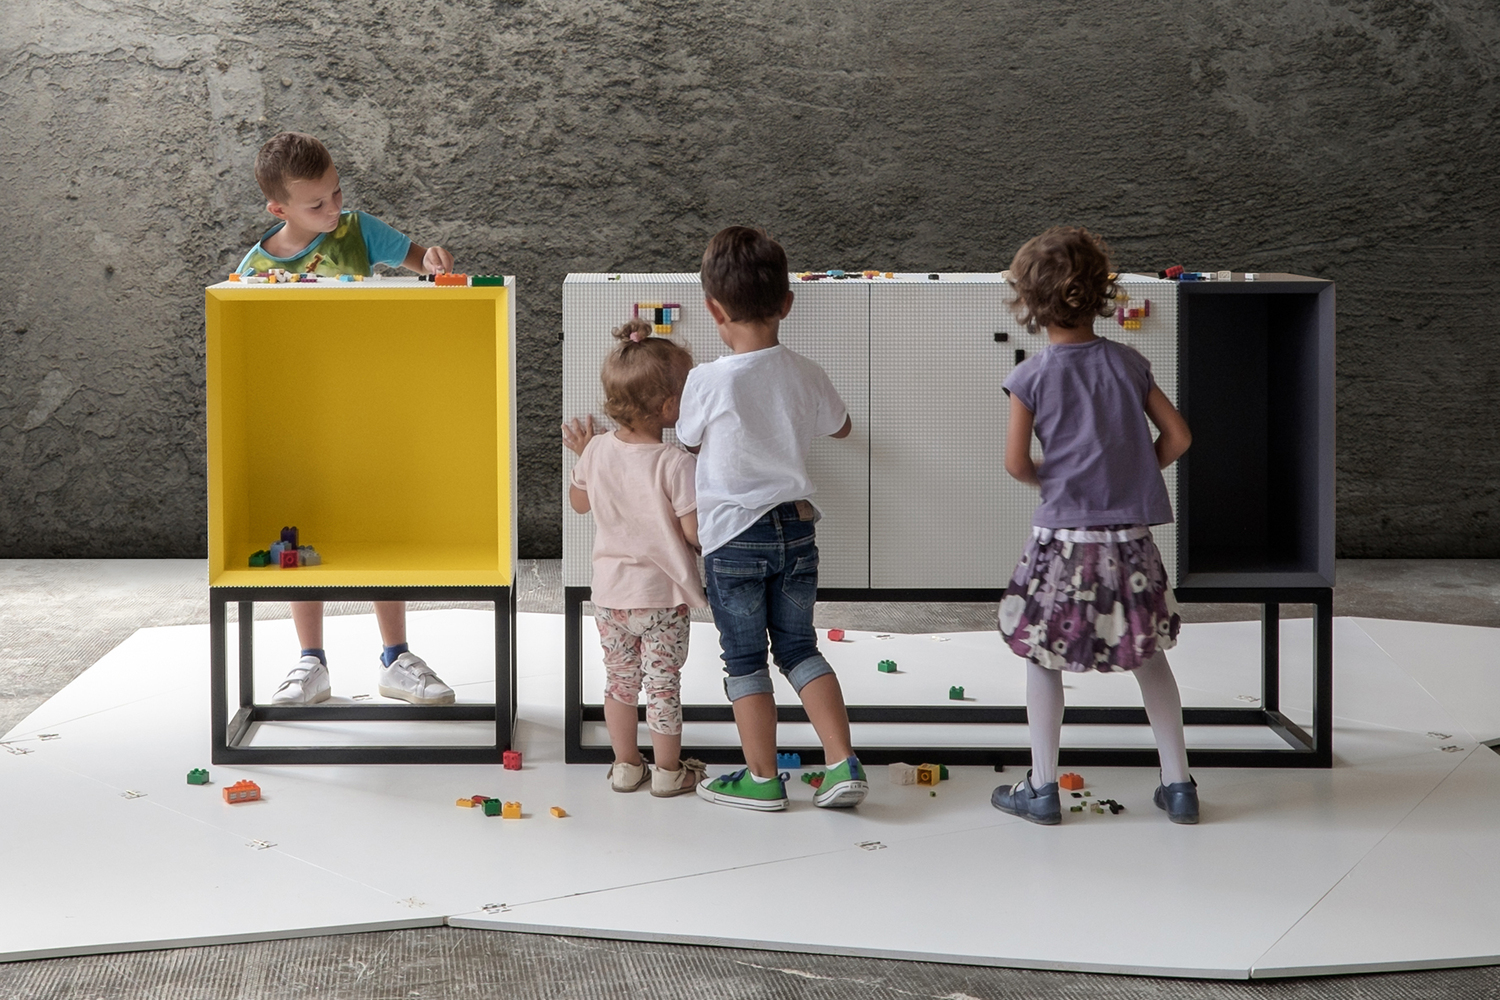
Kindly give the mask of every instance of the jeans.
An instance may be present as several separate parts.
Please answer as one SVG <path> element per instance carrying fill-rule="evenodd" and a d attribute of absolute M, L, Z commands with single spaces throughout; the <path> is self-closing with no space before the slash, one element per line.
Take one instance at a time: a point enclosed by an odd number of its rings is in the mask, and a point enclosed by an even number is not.
<path fill-rule="evenodd" d="M 799 693 L 808 682 L 834 671 L 818 651 L 812 615 L 817 593 L 818 554 L 810 503 L 786 502 L 766 513 L 744 532 L 704 557 L 707 595 L 719 633 L 726 674 L 725 692 L 731 702 L 748 695 L 774 692 L 766 661 L 768 649 L 777 666 Z"/>

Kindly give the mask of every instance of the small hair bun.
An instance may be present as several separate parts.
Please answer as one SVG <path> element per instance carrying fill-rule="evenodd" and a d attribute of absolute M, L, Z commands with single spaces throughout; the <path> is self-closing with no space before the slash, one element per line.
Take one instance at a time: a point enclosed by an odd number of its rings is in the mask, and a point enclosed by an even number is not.
<path fill-rule="evenodd" d="M 643 342 L 653 334 L 653 327 L 651 323 L 644 319 L 638 317 L 630 320 L 612 330 L 612 336 L 618 340 L 623 341 Z"/>

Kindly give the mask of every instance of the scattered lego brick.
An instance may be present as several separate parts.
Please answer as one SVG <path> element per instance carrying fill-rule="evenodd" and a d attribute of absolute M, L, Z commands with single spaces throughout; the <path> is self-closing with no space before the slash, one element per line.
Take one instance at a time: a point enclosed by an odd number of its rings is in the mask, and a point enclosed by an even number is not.
<path fill-rule="evenodd" d="M 486 799 L 482 804 L 484 814 L 488 817 L 496 817 L 501 815 L 502 804 L 500 800 L 496 799 Z"/>
<path fill-rule="evenodd" d="M 909 764 L 899 762 L 888 765 L 888 776 L 891 784 L 904 785 L 916 784 L 917 767 Z"/>
<path fill-rule="evenodd" d="M 508 801 L 503 804 L 501 815 L 503 819 L 516 819 L 518 820 L 522 818 L 522 809 L 520 801 Z"/>
<path fill-rule="evenodd" d="M 830 642 L 842 642 L 845 638 L 845 630 L 840 628 L 828 629 L 827 636 Z"/>
<path fill-rule="evenodd" d="M 210 778 L 209 773 L 206 769 L 196 768 L 191 770 L 187 773 L 186 780 L 189 785 L 205 785 L 210 783 Z"/>
<path fill-rule="evenodd" d="M 506 282 L 505 276 L 501 275 L 475 275 L 471 277 L 471 285 L 474 287 L 504 287 Z"/>
<path fill-rule="evenodd" d="M 264 549 L 251 554 L 249 558 L 249 567 L 267 567 L 270 563 L 270 553 Z"/>
<path fill-rule="evenodd" d="M 476 806 L 482 806 L 486 801 L 490 801 L 490 797 L 482 795 L 471 796 L 471 802 Z"/>
<path fill-rule="evenodd" d="M 234 272 L 228 276 L 227 281 L 232 282 L 241 282 L 241 277 L 238 272 Z"/>
<path fill-rule="evenodd" d="M 340 274 L 337 278 L 338 281 L 351 283 L 356 280 L 355 276 L 350 274 Z"/>
<path fill-rule="evenodd" d="M 295 568 L 299 565 L 298 558 L 298 554 L 296 548 L 285 548 L 279 554 L 279 566 L 282 568 Z"/>
<path fill-rule="evenodd" d="M 927 276 L 929 280 L 933 280 L 935 281 L 940 279 L 940 275 L 936 273 L 931 273 Z"/>
<path fill-rule="evenodd" d="M 879 672 L 888 673 L 893 673 L 897 672 L 897 663 L 893 660 L 888 659 L 879 661 L 877 668 Z"/>
<path fill-rule="evenodd" d="M 242 780 L 223 789 L 222 793 L 225 803 L 236 804 L 261 799 L 261 790 L 257 783 L 247 780 Z"/>
<path fill-rule="evenodd" d="M 297 550 L 298 562 L 299 566 L 312 566 L 321 565 L 322 561 L 320 555 L 313 546 L 299 546 Z"/>
<path fill-rule="evenodd" d="M 1070 772 L 1059 775 L 1058 781 L 1061 788 L 1072 791 L 1078 790 L 1084 788 L 1084 780 L 1080 774 Z"/>
<path fill-rule="evenodd" d="M 950 700 L 965 700 L 964 689 L 962 686 L 950 686 L 948 696 Z"/>
<path fill-rule="evenodd" d="M 1083 809 L 1082 805 L 1072 805 L 1069 811 L 1075 813 L 1081 813 Z"/>
<path fill-rule="evenodd" d="M 947 766 L 940 764 L 939 766 L 939 776 L 940 780 L 949 780 L 949 771 Z"/>
<path fill-rule="evenodd" d="M 288 526 L 281 529 L 279 541 L 285 545 L 294 549 L 298 547 L 299 543 L 299 532 L 297 526 Z"/>
<path fill-rule="evenodd" d="M 566 818 L 568 814 L 561 806 L 552 806 L 549 811 L 552 816 L 556 818 Z"/>
<path fill-rule="evenodd" d="M 779 770 L 785 769 L 792 770 L 800 770 L 802 766 L 800 753 L 782 753 L 778 752 L 776 756 L 776 768 Z"/>
<path fill-rule="evenodd" d="M 432 276 L 432 281 L 436 286 L 445 287 L 465 287 L 469 284 L 467 274 L 438 273 Z"/>
<path fill-rule="evenodd" d="M 1017 365 L 1024 361 L 1026 357 L 1026 353 L 1024 349 L 1016 348 L 1014 356 L 1014 361 Z"/>
<path fill-rule="evenodd" d="M 1180 277 L 1184 272 L 1184 268 L 1179 265 L 1174 265 L 1158 272 L 1158 278 L 1173 279 Z"/>
<path fill-rule="evenodd" d="M 475 804 L 471 798 L 458 798 L 456 801 L 456 806 L 466 808 L 474 808 Z"/>
<path fill-rule="evenodd" d="M 522 770 L 522 756 L 521 752 L 513 750 L 505 750 L 502 755 L 503 768 L 509 770 Z"/>
<path fill-rule="evenodd" d="M 916 767 L 916 784 L 923 786 L 936 786 L 941 780 L 941 771 L 939 765 L 931 764 L 923 764 Z"/>

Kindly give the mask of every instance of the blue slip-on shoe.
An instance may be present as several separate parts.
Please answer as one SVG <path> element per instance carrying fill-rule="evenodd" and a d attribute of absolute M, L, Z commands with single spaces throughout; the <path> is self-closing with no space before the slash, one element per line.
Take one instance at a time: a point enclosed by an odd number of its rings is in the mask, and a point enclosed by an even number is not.
<path fill-rule="evenodd" d="M 823 780 L 814 797 L 815 806 L 826 808 L 851 808 L 863 801 L 869 791 L 866 776 L 858 759 L 852 756 L 825 772 Z"/>
<path fill-rule="evenodd" d="M 1153 799 L 1157 807 L 1166 810 L 1172 823 L 1190 825 L 1199 823 L 1199 803 L 1195 778 L 1185 782 L 1180 782 L 1169 785 L 1160 784 L 1155 791 Z"/>
<path fill-rule="evenodd" d="M 991 803 L 996 809 L 1042 825 L 1058 825 L 1061 821 L 1061 810 L 1058 783 L 1052 782 L 1044 785 L 1039 789 L 1033 788 L 1030 781 L 1032 771 L 1028 770 L 1026 778 L 1012 786 L 998 786 L 992 794 Z"/>
<path fill-rule="evenodd" d="M 788 803 L 784 782 L 789 775 L 782 773 L 769 781 L 757 782 L 750 774 L 747 768 L 711 780 L 699 782 L 696 786 L 696 794 L 707 801 L 717 804 L 760 811 L 773 811 L 784 810 Z"/>

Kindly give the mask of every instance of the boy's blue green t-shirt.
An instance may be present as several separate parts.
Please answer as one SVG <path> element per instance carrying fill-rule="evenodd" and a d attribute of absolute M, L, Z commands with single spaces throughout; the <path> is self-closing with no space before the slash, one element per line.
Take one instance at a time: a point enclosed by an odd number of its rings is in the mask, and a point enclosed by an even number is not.
<path fill-rule="evenodd" d="M 373 216 L 361 211 L 344 211 L 335 230 L 320 235 L 295 255 L 288 257 L 275 256 L 264 249 L 264 241 L 280 230 L 286 223 L 281 223 L 266 232 L 235 269 L 242 274 L 278 268 L 297 273 L 313 273 L 332 276 L 343 274 L 370 276 L 374 262 L 397 266 L 404 261 L 411 244 L 411 239 Z"/>

